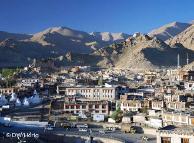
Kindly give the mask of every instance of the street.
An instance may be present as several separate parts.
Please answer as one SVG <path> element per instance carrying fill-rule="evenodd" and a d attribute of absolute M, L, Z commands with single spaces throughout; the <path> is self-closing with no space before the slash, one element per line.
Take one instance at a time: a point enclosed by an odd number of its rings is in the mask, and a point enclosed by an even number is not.
<path fill-rule="evenodd" d="M 142 138 L 143 134 L 126 134 L 118 130 L 114 131 L 108 131 L 104 133 L 100 133 L 99 131 L 103 129 L 101 128 L 96 128 L 88 129 L 88 131 L 86 132 L 82 131 L 78 131 L 78 129 L 76 128 L 65 129 L 63 128 L 54 128 L 54 129 L 50 131 L 48 130 L 44 130 L 44 128 L 42 127 L 20 127 L 16 126 L 18 127 L 1 127 L 0 133 L 6 138 L 6 134 L 10 133 L 8 134 L 14 133 L 14 136 L 17 133 L 25 133 L 30 134 L 28 133 L 41 135 L 44 134 L 63 135 L 71 135 L 84 136 L 88 136 L 90 135 L 94 137 L 94 140 L 96 136 L 97 137 L 113 139 L 124 142 L 129 143 L 140 143 Z M 153 143 L 156 142 L 155 137 L 156 136 L 146 135 L 148 138 L 149 143 Z M 38 141 L 38 138 L 37 139 Z"/>

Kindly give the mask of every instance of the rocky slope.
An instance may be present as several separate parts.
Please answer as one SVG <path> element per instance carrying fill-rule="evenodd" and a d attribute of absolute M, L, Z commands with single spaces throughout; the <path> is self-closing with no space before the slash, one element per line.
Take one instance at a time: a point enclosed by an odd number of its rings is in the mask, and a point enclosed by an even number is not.
<path fill-rule="evenodd" d="M 187 28 L 192 25 L 188 23 L 173 22 L 156 29 L 155 29 L 148 34 L 149 36 L 153 36 L 154 38 L 154 36 L 164 41 L 165 41 L 173 37 L 182 32 Z"/>
<path fill-rule="evenodd" d="M 172 48 L 165 43 L 161 40 L 156 38 L 150 37 L 147 35 L 139 34 L 137 34 L 133 37 L 129 37 L 126 41 L 119 44 L 115 44 L 111 46 L 101 49 L 100 49 L 93 54 L 98 55 L 99 55 L 103 57 L 103 61 L 102 59 L 98 64 L 100 66 L 105 67 L 112 66 L 116 68 L 120 68 L 145 69 L 150 69 L 162 67 L 176 66 L 177 64 L 177 55 L 180 54 L 180 60 L 181 58 L 180 64 L 182 65 L 186 64 L 186 53 L 189 53 L 191 62 L 193 59 L 194 61 L 193 51 L 183 47 L 176 48 Z"/>
<path fill-rule="evenodd" d="M 183 46 L 189 49 L 190 49 L 194 50 L 194 24 L 192 25 L 186 29 L 182 32 L 171 39 L 168 40 L 169 45 L 174 46 Z"/>
<path fill-rule="evenodd" d="M 41 45 L 37 43 L 31 42 L 19 41 L 12 39 L 7 39 L 1 42 L 0 43 L 0 67 L 13 67 L 26 65 L 28 63 L 34 58 L 46 58 L 49 56 L 55 56 L 54 52 L 53 54 L 53 49 L 48 47 L 46 49 Z"/>
<path fill-rule="evenodd" d="M 123 37 L 123 34 L 119 33 L 112 33 L 114 34 L 109 33 L 109 36 L 114 38 L 107 39 L 105 40 L 101 37 L 89 34 L 89 33 L 76 30 L 64 27 L 52 27 L 54 28 L 49 28 L 33 35 L 18 34 L 14 34 L 5 32 L 0 32 L 0 55 L 1 53 L 0 62 L 0 67 L 7 66 L 14 66 L 12 65 L 19 66 L 24 65 L 29 62 L 29 59 L 37 58 L 54 57 L 65 54 L 65 53 L 69 52 L 78 53 L 78 54 L 83 53 L 90 53 L 96 49 L 103 47 L 118 41 L 124 40 L 128 37 L 126 33 Z M 99 33 L 101 36 L 101 32 L 96 32 Z"/>

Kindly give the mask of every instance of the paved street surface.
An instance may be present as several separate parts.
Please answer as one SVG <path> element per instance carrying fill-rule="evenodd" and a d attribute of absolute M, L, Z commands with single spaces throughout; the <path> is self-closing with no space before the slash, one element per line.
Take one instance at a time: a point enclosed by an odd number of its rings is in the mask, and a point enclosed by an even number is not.
<path fill-rule="evenodd" d="M 74 128 L 70 129 L 58 128 L 54 128 L 54 130 L 50 131 L 45 131 L 43 127 L 26 127 L 22 126 L 20 127 L 16 126 L 18 127 L 1 127 L 1 128 L 0 132 L 2 137 L 2 135 L 6 136 L 6 133 L 29 133 L 29 132 L 37 134 L 44 134 L 48 133 L 50 134 L 65 135 L 70 135 L 87 136 L 91 135 L 94 137 L 100 137 L 114 139 L 122 141 L 128 143 L 142 143 L 141 139 L 143 135 L 144 134 L 126 134 L 118 130 L 116 131 L 110 131 L 105 133 L 99 133 L 99 130 L 102 130 L 102 128 L 95 129 L 89 130 L 91 129 L 87 129 L 90 131 L 86 132 L 78 131 L 78 129 Z M 149 138 L 148 141 L 150 143 L 154 143 L 156 142 L 154 134 L 153 136 L 149 135 L 145 135 Z"/>

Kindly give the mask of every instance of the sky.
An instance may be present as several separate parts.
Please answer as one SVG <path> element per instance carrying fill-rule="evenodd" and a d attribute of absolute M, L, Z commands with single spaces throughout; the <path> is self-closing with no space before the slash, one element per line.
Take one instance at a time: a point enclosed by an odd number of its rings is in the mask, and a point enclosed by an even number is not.
<path fill-rule="evenodd" d="M 89 32 L 97 31 L 102 32 L 108 31 L 109 32 L 122 32 L 126 33 L 131 34 L 135 32 L 139 32 L 146 33 L 165 24 L 175 21 L 184 22 L 191 22 L 194 18 L 194 0 L 0 0 L 0 31 L 5 31 L 17 33 L 25 33 L 32 34 L 43 30 L 50 27 L 59 26 L 63 26 L 68 27 L 79 30 Z"/>

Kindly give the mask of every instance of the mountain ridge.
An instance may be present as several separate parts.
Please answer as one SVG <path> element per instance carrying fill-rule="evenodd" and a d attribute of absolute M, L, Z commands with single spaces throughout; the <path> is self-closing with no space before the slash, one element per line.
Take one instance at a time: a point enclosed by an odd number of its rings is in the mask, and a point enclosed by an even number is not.
<path fill-rule="evenodd" d="M 189 23 L 173 22 L 168 24 L 167 24 L 161 27 L 155 29 L 148 33 L 149 36 L 157 37 L 158 38 L 164 41 L 165 41 L 177 35 L 182 32 L 190 26 L 193 25 Z"/>
<path fill-rule="evenodd" d="M 96 66 L 105 68 L 109 67 L 122 68 L 129 68 L 136 69 L 134 68 L 150 69 L 162 67 L 176 66 L 177 59 L 177 55 L 180 54 L 182 61 L 180 61 L 181 65 L 185 65 L 186 57 L 186 53 L 189 53 L 191 62 L 194 60 L 193 53 L 194 48 L 190 48 L 184 44 L 184 40 L 181 41 L 173 39 L 180 39 L 180 35 L 189 35 L 181 33 L 191 33 L 190 39 L 192 40 L 193 36 L 193 28 L 191 24 L 184 24 L 183 28 L 181 27 L 182 23 L 174 22 L 163 26 L 157 30 L 157 34 L 164 31 L 170 27 L 171 31 L 167 31 L 174 33 L 173 37 L 166 40 L 162 40 L 159 36 L 150 34 L 151 32 L 147 34 L 136 33 L 132 36 L 121 32 L 120 33 L 104 32 L 94 32 L 90 33 L 69 28 L 65 27 L 51 27 L 39 32 L 28 36 L 20 34 L 18 38 L 11 35 L 5 36 L 0 35 L 0 37 L 3 37 L 0 43 L 0 54 L 2 55 L 0 58 L 0 67 L 6 66 L 19 66 L 26 65 L 31 62 L 33 58 L 39 58 L 37 59 L 62 56 L 68 53 L 72 53 L 72 63 L 68 60 L 60 61 L 56 62 L 60 65 L 81 65 L 84 63 L 88 65 Z"/>

